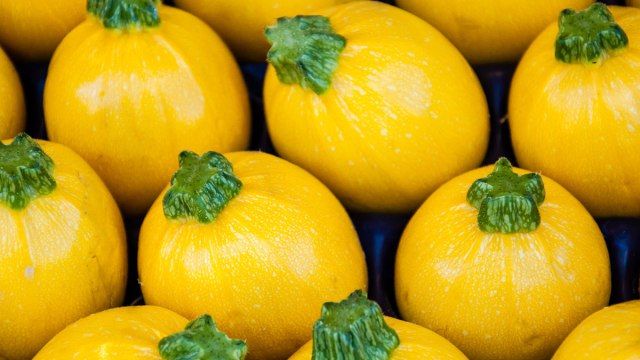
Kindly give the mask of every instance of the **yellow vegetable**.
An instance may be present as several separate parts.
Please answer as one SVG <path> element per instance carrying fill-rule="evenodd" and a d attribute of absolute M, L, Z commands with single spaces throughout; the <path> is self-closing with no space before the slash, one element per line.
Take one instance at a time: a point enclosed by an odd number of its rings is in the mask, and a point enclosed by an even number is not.
<path fill-rule="evenodd" d="M 58 45 L 67 34 L 86 17 L 86 6 L 87 0 L 56 0 L 52 1 L 34 0 L 2 0 L 0 4 L 0 43 L 11 53 L 25 60 L 34 61 L 45 61 L 49 59 Z"/>
<path fill-rule="evenodd" d="M 396 0 L 399 6 L 421 17 L 438 29 L 449 38 L 471 63 L 478 64 L 516 62 L 539 33 L 548 25 L 554 22 L 561 10 L 568 8 L 585 8 L 595 0 L 476 0 L 471 1 L 467 0 Z"/>
<path fill-rule="evenodd" d="M 356 0 L 246 0 L 240 1 L 218 0 L 175 0 L 178 6 L 198 16 L 208 23 L 225 41 L 240 59 L 261 62 L 265 60 L 269 46 L 262 35 L 265 27 L 275 22 L 278 17 L 291 16 L 302 14 L 313 14 L 319 10 L 339 4 L 355 1 Z"/>
<path fill-rule="evenodd" d="M 0 139 L 4 139 L 11 138 L 24 129 L 25 125 L 25 107 L 22 87 L 17 73 L 10 60 L 0 47 Z"/>
<path fill-rule="evenodd" d="M 505 158 L 497 162 L 493 172 L 487 167 L 468 172 L 446 183 L 431 196 L 412 218 L 400 241 L 396 262 L 396 298 L 403 318 L 433 330 L 448 339 L 470 358 L 476 360 L 523 360 L 548 359 L 573 328 L 586 317 L 606 305 L 610 294 L 610 267 L 606 245 L 597 225 L 581 204 L 570 194 L 551 179 L 519 169 L 513 169 Z"/>
<path fill-rule="evenodd" d="M 614 19 L 605 5 L 597 4 L 583 12 L 567 11 L 560 16 L 560 31 L 557 25 L 552 25 L 539 36 L 523 58 L 514 77 L 510 98 L 510 121 L 513 143 L 519 164 L 534 171 L 540 171 L 559 182 L 580 200 L 595 217 L 640 216 L 640 152 L 640 127 L 639 121 L 640 104 L 640 10 L 633 8 L 611 7 Z"/>
<path fill-rule="evenodd" d="M 89 316 L 74 323 L 54 337 L 36 356 L 33 360 L 62 360 L 75 359 L 128 360 L 151 359 L 180 360 L 188 359 L 215 360 L 242 360 L 246 352 L 246 345 L 242 341 L 230 339 L 216 328 L 216 324 L 210 316 L 204 315 L 187 324 L 187 320 L 174 312 L 155 306 L 138 306 L 113 309 Z"/>
<path fill-rule="evenodd" d="M 264 92 L 265 107 L 269 131 L 279 154 L 311 172 L 331 188 L 348 207 L 361 211 L 384 212 L 404 212 L 417 208 L 436 187 L 454 176 L 478 165 L 484 157 L 488 139 L 488 113 L 484 94 L 473 72 L 459 52 L 437 31 L 421 20 L 400 9 L 378 2 L 359 2 L 343 5 L 321 12 L 323 16 L 299 17 L 281 20 L 265 32 L 272 45 Z"/>
<path fill-rule="evenodd" d="M 246 89 L 239 69 L 228 49 L 208 26 L 188 13 L 147 0 L 89 0 L 88 7 L 92 16 L 72 31 L 59 47 L 52 61 L 45 91 L 45 110 L 47 130 L 51 139 L 69 146 L 85 158 L 102 177 L 125 212 L 134 215 L 144 213 L 163 188 L 176 168 L 175 157 L 182 149 L 230 151 L 245 148 L 248 142 L 250 119 Z"/>
<path fill-rule="evenodd" d="M 605 308 L 597 312 L 586 319 L 575 329 L 563 343 L 554 356 L 552 360 L 628 360 L 637 359 L 640 355 L 640 301 L 632 301 Z"/>
<path fill-rule="evenodd" d="M 127 270 L 125 233 L 121 217 L 115 202 L 100 179 L 84 160 L 63 145 L 42 141 L 36 142 L 24 134 L 20 134 L 10 143 L 0 145 L 0 240 L 0 358 L 8 360 L 30 359 L 50 339 L 67 325 L 89 314 L 121 304 L 124 294 Z"/>
<path fill-rule="evenodd" d="M 328 303 L 323 305 L 321 318 L 316 322 L 313 331 L 313 340 L 309 342 L 288 360 L 333 360 L 337 359 L 398 360 L 464 360 L 468 359 L 459 350 L 444 338 L 429 330 L 407 322 L 388 317 L 383 317 L 381 310 L 377 304 L 366 299 L 366 295 L 358 290 L 348 298 L 339 303 Z"/>
<path fill-rule="evenodd" d="M 225 156 L 211 152 L 199 156 L 191 152 L 183 152 L 180 156 L 180 169 L 174 176 L 170 186 L 156 201 L 145 218 L 141 231 L 138 262 L 141 286 L 146 303 L 163 306 L 190 318 L 202 313 L 210 313 L 230 336 L 247 340 L 250 349 L 249 358 L 262 360 L 286 358 L 308 340 L 317 309 L 325 302 L 345 297 L 354 289 L 365 287 L 367 282 L 366 266 L 357 235 L 344 209 L 327 188 L 305 171 L 271 155 L 254 152 L 231 153 Z"/>

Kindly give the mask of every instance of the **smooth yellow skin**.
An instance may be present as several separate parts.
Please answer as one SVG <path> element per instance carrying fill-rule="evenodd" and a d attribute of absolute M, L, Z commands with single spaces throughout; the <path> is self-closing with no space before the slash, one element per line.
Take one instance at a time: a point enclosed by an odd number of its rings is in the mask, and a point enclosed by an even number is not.
<path fill-rule="evenodd" d="M 233 338 L 247 339 L 250 359 L 282 359 L 288 357 L 311 338 L 310 330 L 317 317 L 317 311 L 324 302 L 341 300 L 355 289 L 366 289 L 367 275 L 364 257 L 357 235 L 343 207 L 327 188 L 305 171 L 283 160 L 267 154 L 255 152 L 241 152 L 224 155 L 232 162 L 235 174 L 244 183 L 241 191 L 212 223 L 204 225 L 195 221 L 167 220 L 163 213 L 162 203 L 163 193 L 149 211 L 141 229 L 138 262 L 141 286 L 146 303 L 166 307 L 191 319 L 205 312 L 212 315 L 221 329 Z"/>
<path fill-rule="evenodd" d="M 85 316 L 121 304 L 123 300 L 127 273 L 127 258 L 124 226 L 116 204 L 106 187 L 89 165 L 71 150 L 61 145 L 43 141 L 39 141 L 42 148 L 54 161 L 54 177 L 58 185 L 54 192 L 31 201 L 26 208 L 19 212 L 0 202 L 0 290 L 0 358 L 8 360 L 30 360 L 40 348 L 64 327 Z"/>
<path fill-rule="evenodd" d="M 0 139 L 4 139 L 11 138 L 23 130 L 25 126 L 25 107 L 22 87 L 17 73 L 10 60 L 0 47 Z M 0 3 L 0 8 L 3 6 Z"/>
<path fill-rule="evenodd" d="M 0 43 L 9 52 L 25 60 L 32 61 L 45 61 L 49 59 L 58 45 L 69 32 L 86 18 L 86 0 L 57 0 L 53 1 L 33 0 L 5 0 L 0 2 Z"/>
<path fill-rule="evenodd" d="M 577 197 L 595 217 L 613 217 L 617 216 L 634 217 L 640 216 L 640 179 L 637 175 L 640 170 L 640 127 L 638 123 L 640 106 L 640 10 L 633 8 L 610 7 L 618 23 L 626 32 L 629 38 L 629 47 L 597 64 L 566 64 L 555 59 L 555 38 L 558 31 L 555 24 L 544 31 L 527 52 L 518 68 L 512 83 L 509 108 L 512 139 L 519 164 L 534 171 L 540 171 L 556 180 Z"/>
<path fill-rule="evenodd" d="M 313 14 L 319 10 L 356 0 L 249 0 L 239 1 L 217 0 L 175 0 L 177 6 L 191 12 L 205 21 L 222 37 L 239 59 L 247 61 L 262 62 L 266 60 L 266 56 L 269 46 L 264 36 L 265 27 L 274 23 L 278 17 Z"/>
<path fill-rule="evenodd" d="M 462 56 L 442 35 L 423 21 L 400 9 L 377 2 L 357 2 L 336 7 L 321 13 L 329 17 L 335 31 L 347 38 L 347 45 L 340 57 L 331 88 L 321 96 L 298 85 L 281 84 L 272 66 L 268 70 L 264 92 L 266 116 L 271 137 L 280 155 L 308 170 L 325 183 L 351 209 L 370 212 L 406 212 L 416 208 L 441 184 L 453 177 L 478 165 L 485 155 L 489 132 L 488 112 L 485 98 L 477 78 Z"/>
<path fill-rule="evenodd" d="M 396 293 L 398 305 L 403 318 L 433 330 L 448 339 L 470 358 L 476 360 L 548 360 L 561 342 L 580 321 L 607 304 L 610 292 L 610 267 L 606 245 L 595 221 L 575 198 L 551 179 L 543 177 L 547 197 L 540 207 L 541 224 L 534 232 L 508 235 L 483 233 L 477 225 L 478 210 L 466 202 L 466 193 L 475 180 L 487 176 L 494 168 L 486 167 L 466 173 L 445 184 L 432 195 L 412 218 L 401 239 L 396 260 Z M 519 169 L 513 170 L 520 174 L 527 173 Z"/>
<path fill-rule="evenodd" d="M 187 319 L 171 311 L 155 306 L 136 306 L 111 309 L 92 315 L 80 320 L 69 326 L 57 335 L 35 356 L 34 360 L 67 360 L 71 359 L 86 360 L 123 360 L 162 359 L 158 350 L 158 343 L 163 338 L 183 330 L 187 323 Z"/>
<path fill-rule="evenodd" d="M 464 55 L 472 64 L 505 63 L 516 62 L 539 33 L 548 25 L 557 21 L 558 14 L 565 8 L 584 9 L 595 0 L 546 0 L 542 1 L 522 0 L 451 0 L 447 1 L 437 0 L 396 0 L 399 6 L 423 18 L 443 33 Z"/>
<path fill-rule="evenodd" d="M 177 168 L 176 158 L 180 151 L 187 149 L 199 152 L 210 150 L 223 152 L 244 149 L 248 143 L 250 124 L 250 113 L 246 89 L 239 69 L 228 49 L 207 25 L 184 11 L 160 5 L 161 26 L 149 30 L 125 32 L 106 29 L 92 16 L 68 35 L 60 46 L 51 63 L 45 90 L 44 100 L 47 130 L 51 139 L 69 146 L 83 156 L 103 178 L 116 199 L 125 212 L 132 215 L 145 213 Z"/>
<path fill-rule="evenodd" d="M 400 346 L 394 350 L 389 359 L 392 360 L 422 360 L 426 359 L 435 360 L 467 360 L 467 357 L 448 341 L 444 338 L 430 330 L 411 323 L 385 316 L 385 320 L 390 327 L 395 330 L 400 339 Z M 312 359 L 313 344 L 311 340 L 288 360 L 308 360 Z"/>
<path fill-rule="evenodd" d="M 640 301 L 632 301 L 605 308 L 597 312 L 586 319 L 568 336 L 554 356 L 552 360 L 633 360 L 640 359 Z"/>

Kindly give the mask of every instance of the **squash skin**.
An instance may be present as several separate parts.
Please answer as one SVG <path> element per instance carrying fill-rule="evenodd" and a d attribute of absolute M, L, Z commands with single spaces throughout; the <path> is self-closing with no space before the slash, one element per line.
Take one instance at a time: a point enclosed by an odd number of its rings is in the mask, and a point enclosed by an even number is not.
<path fill-rule="evenodd" d="M 581 204 L 570 194 L 551 179 L 543 177 L 547 197 L 539 208 L 542 224 L 533 232 L 508 235 L 482 233 L 477 224 L 478 211 L 466 201 L 467 191 L 475 180 L 484 177 L 492 171 L 490 166 L 466 173 L 445 184 L 431 196 L 412 218 L 401 239 L 396 260 L 396 295 L 400 312 L 405 319 L 433 330 L 448 339 L 471 359 L 484 360 L 520 359 L 524 360 L 549 359 L 566 335 L 583 319 L 607 304 L 610 292 L 610 267 L 606 245 L 597 225 Z M 525 174 L 523 170 L 513 168 L 514 173 Z"/>
<path fill-rule="evenodd" d="M 12 138 L 24 129 L 26 118 L 24 98 L 22 87 L 17 73 L 10 60 L 0 47 L 0 99 L 3 99 L 0 103 L 0 139 L 5 139 Z"/>
<path fill-rule="evenodd" d="M 229 151 L 244 149 L 248 145 L 250 126 L 250 113 L 247 93 L 240 71 L 231 54 L 222 42 L 208 26 L 193 16 L 181 10 L 160 5 L 161 26 L 140 32 L 126 33 L 119 30 L 106 30 L 93 16 L 78 26 L 61 44 L 52 61 L 45 89 L 45 110 L 47 131 L 52 140 L 65 144 L 80 153 L 100 174 L 125 212 L 131 215 L 143 214 L 169 180 L 171 175 L 177 168 L 176 155 L 185 149 L 201 152 L 206 150 Z"/>
<path fill-rule="evenodd" d="M 154 306 L 145 306 L 124 307 L 107 310 L 84 318 L 69 326 L 57 335 L 36 355 L 35 360 L 100 359 L 104 360 L 111 359 L 116 360 L 162 359 L 158 350 L 158 343 L 162 338 L 181 331 L 187 323 L 187 319 L 169 310 Z"/>
<path fill-rule="evenodd" d="M 344 3 L 352 2 L 356 0 L 260 0 L 238 1 L 214 0 L 175 0 L 177 6 L 190 12 L 204 20 L 222 37 L 232 50 L 241 60 L 257 62 L 265 61 L 269 46 L 263 35 L 265 27 L 274 23 L 278 17 L 312 14 L 320 10 Z"/>
<path fill-rule="evenodd" d="M 233 338 L 246 339 L 249 349 L 248 359 L 281 359 L 289 356 L 310 339 L 312 326 L 323 303 L 341 299 L 356 289 L 365 289 L 367 282 L 366 263 L 357 235 L 343 207 L 327 188 L 305 171 L 281 159 L 260 152 L 240 152 L 225 155 L 232 164 L 234 172 L 243 183 L 242 189 L 211 224 L 201 224 L 195 221 L 167 220 L 163 213 L 162 194 L 151 208 L 142 226 L 139 245 L 138 262 L 141 286 L 146 303 L 166 307 L 190 319 L 204 312 L 212 315 L 221 330 Z"/>
<path fill-rule="evenodd" d="M 620 360 L 635 359 L 640 353 L 640 344 L 638 340 L 640 336 L 640 301 L 632 301 L 608 307 L 593 314 L 586 319 L 568 336 L 554 356 L 552 360 L 569 360 L 573 359 L 590 360 Z"/>
<path fill-rule="evenodd" d="M 418 360 L 422 359 L 441 360 L 467 360 L 467 357 L 448 341 L 430 330 L 411 323 L 385 316 L 385 320 L 390 327 L 395 330 L 400 338 L 400 345 L 391 355 L 390 360 Z M 312 357 L 313 343 L 310 341 L 288 359 L 291 360 L 310 360 Z"/>
<path fill-rule="evenodd" d="M 396 0 L 399 6 L 421 17 L 442 32 L 464 55 L 473 64 L 488 64 L 517 62 L 529 45 L 544 28 L 556 20 L 561 10 L 568 8 L 584 9 L 595 0 L 555 0 L 539 1 L 517 0 L 499 0 L 479 1 L 457 0 L 448 1 L 432 0 Z"/>
<path fill-rule="evenodd" d="M 420 19 L 400 9 L 377 2 L 360 2 L 342 5 L 320 13 L 329 17 L 335 31 L 347 39 L 346 47 L 340 56 L 331 87 L 321 96 L 298 85 L 281 84 L 272 65 L 268 68 L 265 83 L 264 94 L 267 123 L 274 145 L 281 156 L 311 172 L 326 184 L 351 209 L 367 212 L 402 213 L 417 208 L 436 187 L 451 178 L 480 164 L 488 144 L 489 126 L 486 100 L 476 76 L 459 52 L 438 32 Z M 424 41 L 425 46 L 415 45 Z"/>
<path fill-rule="evenodd" d="M 122 304 L 127 274 L 127 258 L 124 226 L 117 205 L 100 179 L 84 160 L 68 148 L 58 144 L 42 141 L 38 141 L 44 151 L 52 158 L 57 186 L 53 193 L 34 199 L 23 211 L 15 211 L 0 203 L 0 266 L 4 269 L 0 273 L 0 311 L 3 321 L 0 327 L 0 357 L 9 360 L 30 359 L 50 339 L 67 325 L 89 314 Z"/>
<path fill-rule="evenodd" d="M 556 25 L 551 25 L 534 42 L 523 58 L 513 80 L 509 104 L 511 133 L 516 156 L 520 165 L 534 171 L 540 171 L 556 180 L 579 199 L 595 217 L 640 217 L 640 179 L 636 176 L 640 168 L 640 154 L 636 151 L 640 146 L 637 124 L 640 110 L 640 59 L 640 10 L 633 8 L 609 7 L 620 26 L 626 31 L 629 41 L 628 48 L 613 55 L 598 64 L 565 64 L 554 57 L 554 43 L 558 30 Z"/>
<path fill-rule="evenodd" d="M 0 1 L 0 42 L 8 52 L 28 61 L 44 61 L 49 59 L 60 42 L 73 28 L 84 20 L 86 16 L 86 0 L 60 0 L 52 1 L 30 0 L 22 0 L 18 1 Z"/>

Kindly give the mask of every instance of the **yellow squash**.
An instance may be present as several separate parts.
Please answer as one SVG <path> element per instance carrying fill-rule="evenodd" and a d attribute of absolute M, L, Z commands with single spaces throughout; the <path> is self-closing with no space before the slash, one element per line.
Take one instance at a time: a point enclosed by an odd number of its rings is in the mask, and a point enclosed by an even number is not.
<path fill-rule="evenodd" d="M 24 134 L 20 134 L 10 143 L 0 144 L 0 238 L 0 360 L 29 360 L 50 339 L 67 325 L 87 315 L 121 304 L 126 283 L 127 263 L 125 233 L 121 217 L 115 202 L 104 184 L 87 163 L 76 154 L 62 145 L 43 141 L 36 142 Z"/>
<path fill-rule="evenodd" d="M 640 358 L 640 301 L 632 301 L 605 308 L 597 312 L 586 319 L 575 329 L 563 343 L 554 356 L 552 360 L 631 360 Z"/>
<path fill-rule="evenodd" d="M 250 119 L 246 89 L 239 69 L 228 49 L 207 25 L 186 12 L 146 0 L 89 0 L 88 6 L 91 16 L 69 34 L 61 44 L 52 61 L 44 95 L 47 131 L 52 140 L 65 144 L 78 152 L 96 169 L 126 213 L 136 215 L 145 212 L 176 170 L 175 158 L 182 149 L 229 151 L 244 149 L 248 142 Z"/>
<path fill-rule="evenodd" d="M 240 1 L 218 0 L 175 0 L 178 6 L 198 16 L 208 23 L 225 41 L 240 59 L 259 62 L 264 61 L 269 47 L 263 35 L 265 27 L 275 22 L 277 18 L 285 16 L 292 16 L 300 14 L 311 14 L 323 9 L 339 4 L 355 1 L 356 0 L 246 0 Z"/>
<path fill-rule="evenodd" d="M 561 10 L 568 8 L 585 8 L 595 0 L 481 0 L 396 0 L 399 6 L 421 17 L 438 29 L 458 48 L 471 63 L 478 64 L 516 62 L 535 38 L 546 26 L 555 21 Z"/>
<path fill-rule="evenodd" d="M 72 359 L 95 360 L 134 360 L 147 359 L 182 360 L 186 359 L 197 360 L 241 360 L 246 353 L 246 345 L 242 341 L 230 339 L 216 328 L 216 324 L 210 316 L 204 315 L 189 323 L 181 316 L 164 308 L 148 306 L 125 307 L 108 310 L 86 317 L 69 326 L 57 335 L 35 356 L 34 360 L 65 360 Z"/>
<path fill-rule="evenodd" d="M 348 3 L 322 12 L 322 16 L 310 16 L 282 19 L 265 32 L 273 46 L 269 53 L 270 66 L 267 74 L 264 92 L 265 107 L 269 131 L 279 154 L 311 172 L 331 188 L 348 207 L 361 211 L 386 212 L 406 212 L 419 206 L 431 192 L 448 179 L 478 165 L 484 157 L 488 139 L 488 115 L 486 101 L 478 80 L 460 53 L 439 33 L 425 22 L 402 10 L 379 2 Z"/>
<path fill-rule="evenodd" d="M 325 360 L 348 359 L 430 360 L 467 360 L 466 356 L 448 341 L 436 333 L 414 324 L 388 317 L 383 317 L 381 310 L 377 304 L 366 299 L 366 295 L 358 290 L 348 298 L 339 303 L 328 303 L 323 306 L 321 318 L 316 322 L 313 331 L 313 340 L 309 342 L 293 355 L 289 360 Z"/>
<path fill-rule="evenodd" d="M 221 328 L 234 337 L 246 339 L 250 350 L 248 358 L 264 360 L 286 358 L 308 340 L 317 309 L 325 302 L 342 298 L 355 289 L 364 288 L 367 283 L 366 266 L 358 238 L 345 210 L 327 188 L 305 171 L 283 160 L 267 154 L 255 152 L 232 153 L 225 156 L 211 152 L 199 156 L 191 152 L 183 152 L 180 156 L 180 169 L 174 176 L 170 186 L 153 205 L 144 221 L 140 236 L 138 263 L 141 286 L 146 303 L 165 307 L 190 318 L 202 313 L 210 313 L 219 323 Z"/>
<path fill-rule="evenodd" d="M 524 56 L 514 77 L 509 104 L 512 139 L 519 164 L 534 171 L 540 171 L 559 182 L 580 200 L 595 217 L 640 216 L 640 158 L 640 86 L 640 9 L 611 7 L 612 15 L 605 5 L 597 4 L 582 12 L 566 11 L 560 17 L 559 25 L 552 25 L 539 36 Z"/>
<path fill-rule="evenodd" d="M 431 196 L 412 218 L 400 241 L 396 262 L 396 298 L 403 318 L 433 330 L 448 339 L 470 358 L 476 360 L 528 360 L 549 359 L 561 342 L 579 322 L 608 303 L 610 292 L 610 267 L 606 245 L 595 221 L 575 198 L 551 179 L 512 167 L 504 157 L 498 161 L 493 172 L 487 167 L 468 172 L 446 183 Z"/>
<path fill-rule="evenodd" d="M 10 60 L 0 47 L 0 139 L 4 139 L 11 138 L 24 129 L 25 125 L 25 107 L 22 87 L 17 73 Z"/>
<path fill-rule="evenodd" d="M 31 0 L 5 0 L 0 2 L 0 44 L 11 53 L 25 60 L 32 61 L 45 61 L 49 59 L 58 45 L 67 34 L 86 17 L 86 8 L 87 0 L 57 0 L 53 1 Z"/>

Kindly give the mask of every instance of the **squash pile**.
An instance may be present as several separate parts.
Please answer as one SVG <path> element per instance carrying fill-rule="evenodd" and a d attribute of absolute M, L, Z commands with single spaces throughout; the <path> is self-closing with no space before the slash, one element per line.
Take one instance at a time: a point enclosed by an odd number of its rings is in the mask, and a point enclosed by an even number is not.
<path fill-rule="evenodd" d="M 630 0 L 627 7 L 586 0 L 397 1 L 349 0 L 177 0 L 164 3 L 159 0 L 0 1 L 0 359 L 173 360 L 445 360 L 640 359 L 640 300 L 614 304 L 609 300 L 618 285 L 615 247 L 597 225 L 604 218 L 640 219 L 640 8 L 639 1 Z M 499 100 L 487 77 L 514 73 L 511 85 Z M 398 231 L 379 230 L 388 219 L 408 219 Z M 514 152 L 486 154 L 496 141 Z M 395 264 L 380 272 L 380 256 Z M 511 137 L 494 131 L 509 124 Z M 632 263 L 625 263 L 625 273 L 638 274 Z M 508 114 L 499 114 L 499 104 L 508 102 Z M 627 238 L 635 234 L 632 226 L 621 231 Z M 46 75 L 34 81 L 34 68 Z"/>

